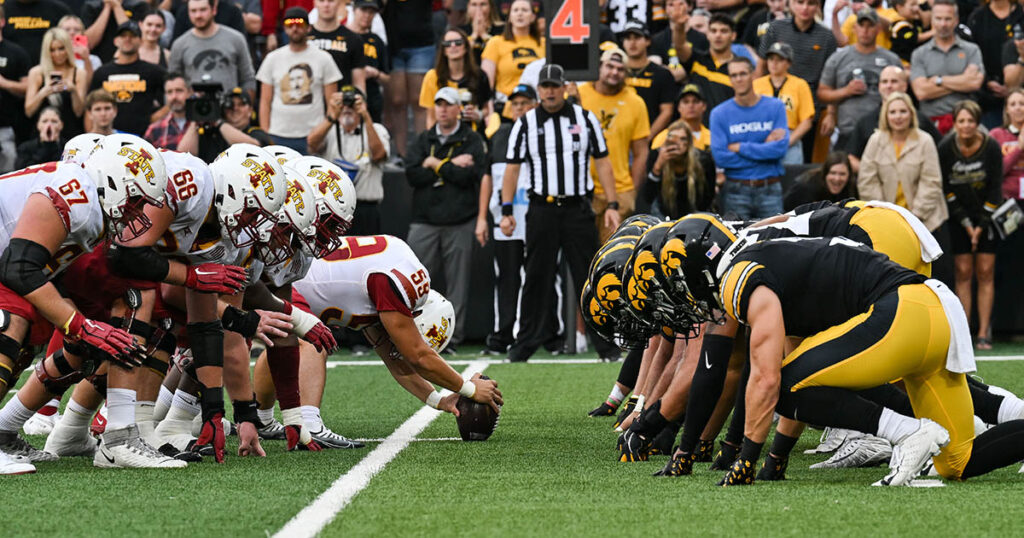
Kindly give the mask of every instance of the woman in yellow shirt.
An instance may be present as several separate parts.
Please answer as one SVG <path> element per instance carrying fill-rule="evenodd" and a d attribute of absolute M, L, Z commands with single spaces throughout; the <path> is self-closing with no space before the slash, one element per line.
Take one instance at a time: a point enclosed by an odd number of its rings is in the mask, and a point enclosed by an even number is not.
<path fill-rule="evenodd" d="M 533 10 L 530 0 L 515 0 L 511 5 L 508 20 L 503 33 L 490 39 L 483 51 L 481 67 L 488 77 L 492 88 L 498 92 L 508 95 L 517 84 L 524 68 L 531 62 L 545 56 L 544 42 L 537 17 Z"/>
<path fill-rule="evenodd" d="M 446 30 L 436 54 L 435 66 L 425 74 L 419 97 L 419 106 L 426 110 L 426 128 L 430 129 L 436 122 L 434 114 L 434 97 L 439 89 L 446 86 L 466 90 L 468 99 L 463 101 L 462 119 L 478 124 L 489 115 L 492 91 L 486 74 L 478 67 L 470 49 L 468 36 L 460 29 L 452 27 Z"/>

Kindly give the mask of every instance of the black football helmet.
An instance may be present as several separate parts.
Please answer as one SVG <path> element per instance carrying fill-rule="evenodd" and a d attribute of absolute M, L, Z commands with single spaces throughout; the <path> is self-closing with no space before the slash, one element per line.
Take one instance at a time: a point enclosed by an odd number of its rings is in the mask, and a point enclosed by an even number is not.
<path fill-rule="evenodd" d="M 629 217 L 622 221 L 619 226 L 609 238 L 609 242 L 614 239 L 624 236 L 640 236 L 645 231 L 651 227 L 660 223 L 665 222 L 652 215 L 648 214 L 638 214 Z"/>
<path fill-rule="evenodd" d="M 716 215 L 708 213 L 695 213 L 681 218 L 667 231 L 660 249 L 659 259 L 662 272 L 669 284 L 668 289 L 675 301 L 688 303 L 693 307 L 695 316 L 700 320 L 716 322 L 721 318 L 713 312 L 722 308 L 719 296 L 719 279 L 716 272 L 723 255 L 737 238 L 736 232 Z"/>
<path fill-rule="evenodd" d="M 597 300 L 589 279 L 583 285 L 580 301 L 581 312 L 586 325 L 610 342 L 615 342 L 615 325 L 608 313 L 600 304 Z"/>
<path fill-rule="evenodd" d="M 627 305 L 621 279 L 626 264 L 638 239 L 634 237 L 622 237 L 603 246 L 594 262 L 590 276 L 590 282 L 597 302 L 608 314 L 615 324 L 616 343 L 621 347 L 627 349 L 637 349 L 645 347 L 650 336 L 657 332 L 657 326 L 637 316 Z"/>
<path fill-rule="evenodd" d="M 641 318 L 657 326 L 670 328 L 677 337 L 688 338 L 696 336 L 701 321 L 696 315 L 693 308 L 685 301 L 675 301 L 668 291 L 669 283 L 660 266 L 659 257 L 660 248 L 673 222 L 663 222 L 649 228 L 639 239 L 625 267 L 621 278 L 628 306 Z"/>

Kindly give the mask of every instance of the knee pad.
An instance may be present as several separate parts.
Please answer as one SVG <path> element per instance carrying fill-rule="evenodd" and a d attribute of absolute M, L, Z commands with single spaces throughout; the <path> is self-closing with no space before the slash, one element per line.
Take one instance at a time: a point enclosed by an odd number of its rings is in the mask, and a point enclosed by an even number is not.
<path fill-rule="evenodd" d="M 97 374 L 89 377 L 88 380 L 93 384 L 96 391 L 105 396 L 107 391 L 107 374 Z"/>
<path fill-rule="evenodd" d="M 80 381 L 85 377 L 80 370 L 73 368 L 65 358 L 63 349 L 55 352 L 51 357 L 51 359 L 58 372 L 57 376 L 52 376 L 46 371 L 45 364 L 46 360 L 40 361 L 35 368 L 35 376 L 44 386 L 49 393 L 56 395 L 61 395 L 72 385 Z"/>
<path fill-rule="evenodd" d="M 166 377 L 168 367 L 169 363 L 163 361 L 148 353 L 142 361 L 142 366 L 147 368 L 157 374 L 162 378 Z"/>
<path fill-rule="evenodd" d="M 196 368 L 210 366 L 223 367 L 223 353 L 224 337 L 222 324 L 220 320 L 209 322 L 189 323 L 186 327 L 188 337 L 194 358 L 193 363 Z"/>
<path fill-rule="evenodd" d="M 120 328 L 135 336 L 142 338 L 150 345 L 157 328 L 147 323 L 130 317 L 126 318 L 118 317 L 110 317 L 110 325 L 117 328 Z M 136 290 L 128 290 L 131 291 L 138 291 Z"/>
<path fill-rule="evenodd" d="M 21 357 L 21 344 L 7 335 L 0 334 L 0 354 L 8 359 L 9 364 L 0 363 L 0 383 L 3 383 L 5 387 L 9 387 L 16 371 L 21 369 L 17 367 Z"/>

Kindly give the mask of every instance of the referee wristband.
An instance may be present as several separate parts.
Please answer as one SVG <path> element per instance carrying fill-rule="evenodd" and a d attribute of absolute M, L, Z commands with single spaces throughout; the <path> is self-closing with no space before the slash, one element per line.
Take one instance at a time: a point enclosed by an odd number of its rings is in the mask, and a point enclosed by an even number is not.
<path fill-rule="evenodd" d="M 501 208 L 501 212 L 502 216 L 513 216 L 513 202 L 503 202 Z"/>

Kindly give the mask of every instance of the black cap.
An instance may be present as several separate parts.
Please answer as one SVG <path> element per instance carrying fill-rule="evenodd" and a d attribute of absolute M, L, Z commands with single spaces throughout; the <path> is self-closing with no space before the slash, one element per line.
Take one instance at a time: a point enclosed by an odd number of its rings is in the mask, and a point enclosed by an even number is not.
<path fill-rule="evenodd" d="M 309 20 L 308 15 L 308 11 L 300 6 L 294 6 L 287 9 L 284 13 L 283 20 L 294 19 L 302 19 L 308 24 Z"/>
<path fill-rule="evenodd" d="M 792 46 L 787 43 L 777 41 L 769 47 L 765 55 L 766 58 L 771 55 L 776 55 L 783 59 L 787 60 L 791 62 L 793 61 L 794 52 Z"/>
<path fill-rule="evenodd" d="M 538 79 L 538 85 L 543 85 L 545 84 L 563 86 L 565 84 L 564 71 L 560 65 L 554 64 L 547 64 L 541 68 Z"/>
<path fill-rule="evenodd" d="M 353 9 L 362 8 L 372 9 L 380 11 L 380 6 L 377 0 L 355 0 L 352 5 Z"/>
<path fill-rule="evenodd" d="M 644 37 L 650 37 L 650 33 L 648 28 L 642 21 L 635 19 L 629 19 L 622 28 L 620 35 L 624 36 L 630 33 L 640 35 Z"/>
<path fill-rule="evenodd" d="M 520 84 L 514 87 L 508 98 L 510 100 L 518 96 L 522 96 L 535 101 L 537 100 L 537 96 L 536 92 L 533 87 L 527 84 Z"/>
<path fill-rule="evenodd" d="M 125 32 L 129 32 L 133 33 L 136 37 L 141 37 L 141 31 L 138 23 L 133 20 L 129 20 L 117 26 L 115 36 L 119 36 Z"/>
<path fill-rule="evenodd" d="M 248 93 L 239 87 L 236 87 L 227 92 L 227 96 L 230 98 L 234 98 L 236 97 L 242 100 L 246 104 L 251 106 L 252 102 L 250 97 Z"/>
<path fill-rule="evenodd" d="M 684 96 L 689 95 L 693 95 L 697 97 L 703 101 L 705 100 L 699 88 L 696 84 L 690 83 L 684 86 L 680 92 L 677 99 L 681 100 Z"/>

